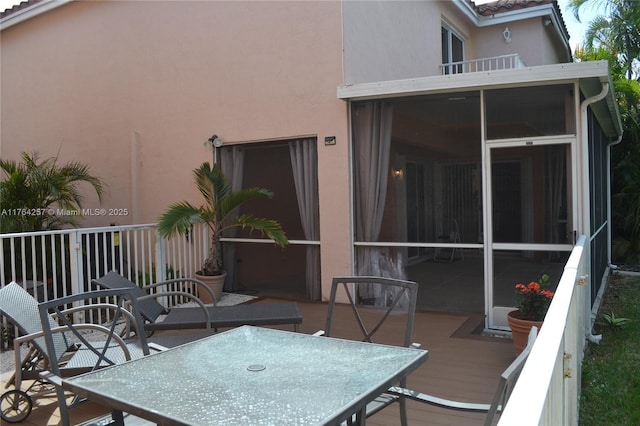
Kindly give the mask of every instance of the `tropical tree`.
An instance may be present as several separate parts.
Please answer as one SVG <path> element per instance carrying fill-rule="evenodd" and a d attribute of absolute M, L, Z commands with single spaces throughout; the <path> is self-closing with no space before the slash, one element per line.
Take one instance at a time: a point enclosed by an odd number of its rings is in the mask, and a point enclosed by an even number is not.
<path fill-rule="evenodd" d="M 189 232 L 194 224 L 205 224 L 209 229 L 211 241 L 208 257 L 204 261 L 200 275 L 211 276 L 221 275 L 223 271 L 223 266 L 221 244 L 222 233 L 227 229 L 240 228 L 261 233 L 273 240 L 278 246 L 283 247 L 289 243 L 284 231 L 277 221 L 270 219 L 259 218 L 249 214 L 239 212 L 239 207 L 248 201 L 256 199 L 273 199 L 273 193 L 263 188 L 248 188 L 233 192 L 230 185 L 218 165 L 205 162 L 198 168 L 193 171 L 196 186 L 204 199 L 204 204 L 198 207 L 185 200 L 171 205 L 160 217 L 158 223 L 158 230 L 160 235 L 167 238 L 176 235 L 183 235 Z"/>
<path fill-rule="evenodd" d="M 0 169 L 2 173 L 0 180 L 0 233 L 38 231 L 42 230 L 59 229 L 65 226 L 77 224 L 77 220 L 81 217 L 82 206 L 84 199 L 82 186 L 87 184 L 94 190 L 101 201 L 106 187 L 99 178 L 91 174 L 88 166 L 75 161 L 59 164 L 57 156 L 41 160 L 36 152 L 30 154 L 23 151 L 20 162 L 0 159 Z M 62 214 L 61 211 L 78 214 Z"/>
<path fill-rule="evenodd" d="M 597 16 L 591 21 L 585 34 L 585 47 L 590 48 L 602 48 L 616 56 L 624 68 L 626 79 L 637 78 L 638 59 L 640 55 L 640 3 L 636 0 L 570 0 L 568 6 L 578 21 L 580 21 L 580 11 L 592 7 L 604 14 Z"/>
<path fill-rule="evenodd" d="M 578 20 L 580 11 L 587 7 L 599 7 L 605 13 L 591 21 L 585 36 L 585 43 L 575 51 L 576 60 L 608 60 L 613 80 L 624 129 L 623 141 L 612 149 L 612 215 L 613 255 L 617 262 L 638 263 L 640 251 L 640 85 L 638 71 L 640 51 L 640 2 L 627 0 L 570 0 L 569 5 Z"/>

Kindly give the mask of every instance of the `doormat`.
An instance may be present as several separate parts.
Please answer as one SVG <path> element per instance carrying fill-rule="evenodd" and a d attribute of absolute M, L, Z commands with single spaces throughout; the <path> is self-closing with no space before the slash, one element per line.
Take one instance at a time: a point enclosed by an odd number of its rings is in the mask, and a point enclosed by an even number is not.
<path fill-rule="evenodd" d="M 509 333 L 505 332 L 496 332 L 488 330 L 485 330 L 484 325 L 485 316 L 481 314 L 470 314 L 467 319 L 450 337 L 455 338 L 461 338 L 494 342 L 513 343 Z"/>

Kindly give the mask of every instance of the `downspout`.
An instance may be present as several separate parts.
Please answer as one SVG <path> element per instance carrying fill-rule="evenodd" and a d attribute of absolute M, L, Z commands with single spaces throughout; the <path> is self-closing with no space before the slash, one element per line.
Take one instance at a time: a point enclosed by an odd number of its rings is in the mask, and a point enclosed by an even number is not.
<path fill-rule="evenodd" d="M 611 250 L 612 244 L 612 233 L 611 231 L 612 227 L 611 204 L 611 150 L 613 146 L 619 144 L 622 139 L 622 133 L 617 139 L 611 142 L 607 146 L 606 154 L 607 178 L 607 218 L 609 226 L 607 228 L 608 236 L 607 234 L 608 244 L 608 263 L 611 269 L 617 269 L 617 265 L 612 263 L 612 254 Z"/>
<path fill-rule="evenodd" d="M 587 173 L 582 174 L 588 178 L 582 180 L 589 185 L 589 156 L 588 141 L 589 135 L 587 110 L 590 105 L 599 101 L 605 98 L 609 91 L 609 83 L 603 81 L 601 92 L 598 94 L 588 98 L 583 101 L 580 106 L 582 133 L 584 140 L 587 142 L 582 150 L 583 166 L 583 172 L 586 168 Z M 594 305 L 591 312 L 591 322 L 585 332 L 586 339 L 594 343 L 599 343 L 602 339 L 602 335 L 593 335 L 593 324 L 599 307 Z M 590 211 L 589 197 L 584 196 L 582 203 L 582 212 L 584 229 L 590 229 L 590 221 L 589 219 Z M 583 189 L 582 194 L 586 193 Z"/>

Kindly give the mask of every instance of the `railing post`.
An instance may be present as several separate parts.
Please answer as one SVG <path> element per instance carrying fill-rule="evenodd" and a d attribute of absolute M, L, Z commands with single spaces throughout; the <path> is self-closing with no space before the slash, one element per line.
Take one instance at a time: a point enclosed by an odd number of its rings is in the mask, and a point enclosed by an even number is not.
<path fill-rule="evenodd" d="M 80 284 L 83 280 L 82 261 L 82 256 L 81 237 L 78 231 L 76 231 L 69 234 L 70 243 L 69 246 L 70 272 L 71 290 L 71 294 L 77 294 L 81 292 Z"/>
<path fill-rule="evenodd" d="M 156 227 L 154 228 L 156 240 L 156 245 L 155 250 L 156 256 L 155 255 L 156 270 L 156 282 L 161 282 L 167 280 L 166 269 L 167 262 L 166 249 L 166 245 L 164 240 L 159 234 Z"/>
<path fill-rule="evenodd" d="M 82 284 L 84 281 L 84 275 L 82 257 L 82 238 L 79 231 L 74 231 L 69 234 L 69 255 L 71 275 L 70 277 L 71 287 L 71 294 L 78 294 L 83 292 Z M 74 317 L 74 321 L 80 322 L 84 322 L 84 319 L 79 317 L 82 312 L 77 312 Z M 64 290 L 66 297 L 66 287 Z"/>

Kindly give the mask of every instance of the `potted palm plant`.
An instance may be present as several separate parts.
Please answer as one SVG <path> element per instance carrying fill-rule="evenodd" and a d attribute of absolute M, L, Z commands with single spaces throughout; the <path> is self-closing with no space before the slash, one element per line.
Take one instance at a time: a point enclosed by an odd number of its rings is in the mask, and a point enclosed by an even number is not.
<path fill-rule="evenodd" d="M 221 239 L 223 231 L 233 228 L 241 228 L 259 232 L 272 240 L 280 247 L 286 246 L 288 242 L 286 235 L 280 224 L 276 220 L 255 217 L 254 215 L 239 212 L 239 207 L 247 201 L 255 199 L 273 199 L 273 193 L 263 188 L 248 188 L 233 192 L 230 185 L 218 165 L 205 162 L 193 171 L 196 185 L 205 200 L 199 208 L 184 200 L 173 204 L 159 217 L 158 228 L 159 233 L 162 237 L 169 238 L 176 235 L 184 235 L 196 224 L 204 224 L 208 227 L 210 235 L 210 243 L 208 256 L 204 261 L 201 270 L 196 272 L 196 278 L 210 285 L 218 301 L 219 300 L 226 275 L 223 269 Z M 210 303 L 205 294 L 204 303 Z"/>

